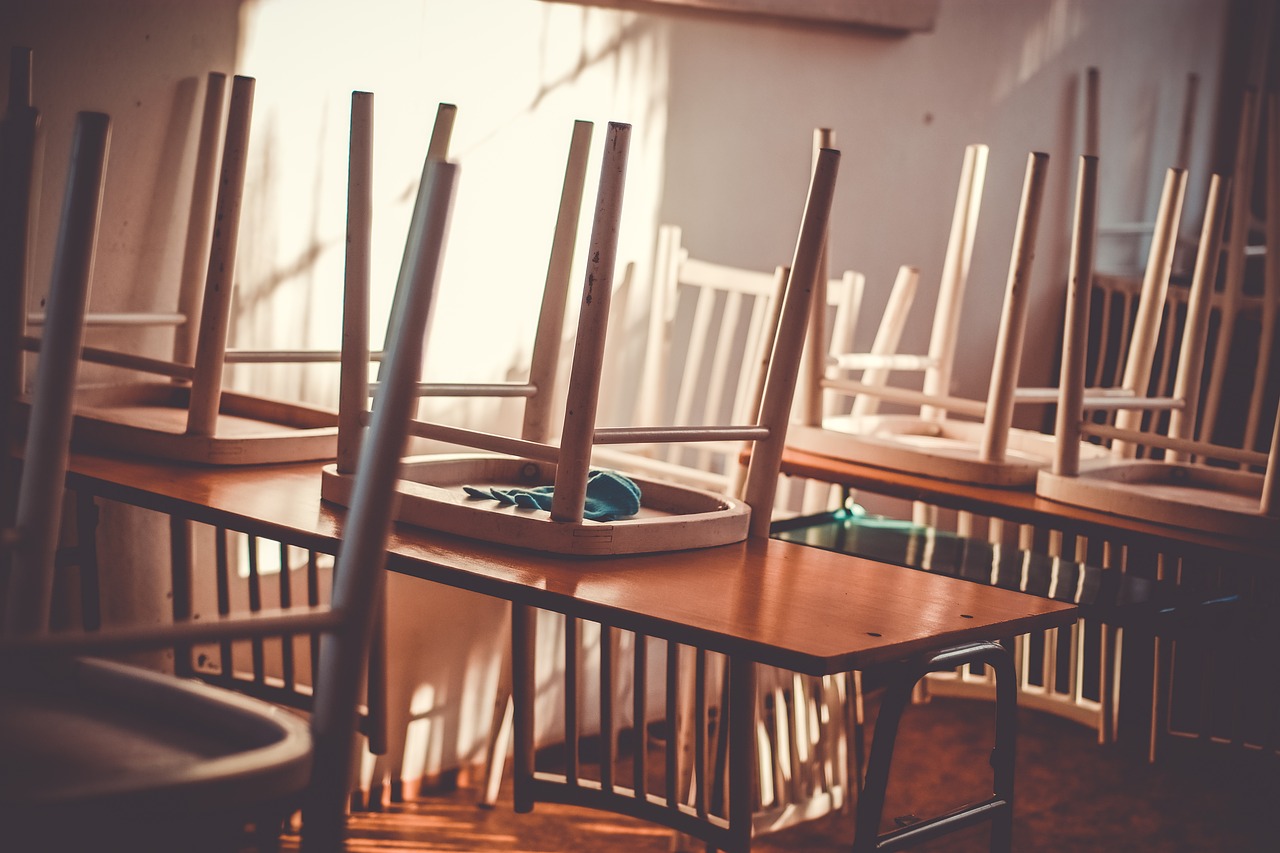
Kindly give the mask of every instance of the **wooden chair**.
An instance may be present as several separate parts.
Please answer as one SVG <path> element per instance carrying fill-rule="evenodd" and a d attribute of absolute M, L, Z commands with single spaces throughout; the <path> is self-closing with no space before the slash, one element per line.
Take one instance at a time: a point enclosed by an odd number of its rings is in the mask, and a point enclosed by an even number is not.
<path fill-rule="evenodd" d="M 570 554 L 618 554 L 707 546 L 743 540 L 753 523 L 749 507 L 762 496 L 772 500 L 776 485 L 748 487 L 745 500 L 655 480 L 635 479 L 644 496 L 638 515 L 603 523 L 583 518 L 592 447 L 601 444 L 640 444 L 658 441 L 764 441 L 785 431 L 776 412 L 756 424 L 702 427 L 595 428 L 605 336 L 612 295 L 613 257 L 621 198 L 621 183 L 629 126 L 613 124 L 606 147 L 608 167 L 619 173 L 602 172 L 594 230 L 604 242 L 592 249 L 582 300 L 562 436 L 558 445 L 415 420 L 410 428 L 412 435 L 472 448 L 482 453 L 434 454 L 406 459 L 402 473 L 399 521 L 542 551 Z M 467 486 L 551 487 L 555 498 L 550 511 L 529 511 L 472 499 L 462 487 Z M 325 499 L 344 504 L 350 492 L 345 475 L 334 466 L 324 467 Z"/>
<path fill-rule="evenodd" d="M 565 310 L 593 127 L 592 122 L 575 121 L 569 146 L 560 201 L 554 226 L 540 310 L 527 378 L 522 382 L 480 383 L 416 383 L 416 393 L 420 397 L 521 398 L 524 402 L 520 438 L 531 441 L 547 441 L 556 429 L 553 406 L 556 378 L 560 368 Z M 368 327 L 369 263 L 372 206 L 367 175 L 371 166 L 366 148 L 362 156 L 353 157 L 353 168 L 366 177 L 355 180 L 363 191 L 352 196 L 349 207 L 337 456 L 331 475 L 343 479 L 350 479 L 369 417 L 368 403 L 379 382 L 369 380 L 370 350 Z M 491 771 L 493 794 L 481 800 L 490 806 L 496 797 L 511 725 L 506 709 L 509 689 L 499 698 L 487 765 Z M 435 159 L 445 154 L 434 142 L 448 138 L 436 133 L 428 157 Z M 367 130 L 372 116 L 363 108 L 357 125 Z M 401 279 L 392 303 L 399 304 L 404 283 Z"/>
<path fill-rule="evenodd" d="M 338 360 L 337 351 L 240 351 L 227 349 L 255 79 L 238 75 L 231 83 L 228 102 L 226 75 L 212 72 L 208 77 L 183 265 L 180 301 L 190 294 L 202 294 L 202 304 L 180 305 L 176 312 L 90 314 L 86 320 L 92 327 L 174 326 L 174 358 L 155 359 L 101 347 L 84 347 L 85 361 L 163 378 L 155 381 L 124 380 L 86 385 L 77 390 L 75 441 L 87 447 L 136 453 L 173 460 L 216 465 L 257 464 L 334 458 L 339 427 L 335 410 L 223 389 L 223 375 L 226 364 L 309 363 Z M 435 133 L 447 140 L 455 109 L 442 104 Z M 24 339 L 28 350 L 40 347 L 37 336 Z M 37 326 L 43 318 L 37 312 L 28 318 Z"/>
<path fill-rule="evenodd" d="M 1266 451 L 1269 434 L 1266 428 L 1276 396 L 1272 369 L 1277 357 L 1276 323 L 1280 312 L 1280 278 L 1273 249 L 1280 241 L 1275 212 L 1280 208 L 1280 165 L 1273 141 L 1280 130 L 1280 97 L 1273 91 L 1261 96 L 1253 87 L 1244 90 L 1231 185 L 1238 189 L 1233 190 L 1224 238 L 1224 272 L 1211 297 L 1211 329 L 1205 366 L 1200 416 L 1193 435 L 1207 441 Z M 1254 209 L 1260 189 L 1264 207 L 1261 218 Z"/>
<path fill-rule="evenodd" d="M 1164 348 L 1179 348 L 1172 397 L 1162 398 L 1143 390 L 1110 403 L 1117 412 L 1114 424 L 1096 422 L 1083 415 L 1084 360 L 1080 350 L 1088 315 L 1091 258 L 1086 254 L 1071 281 L 1067 349 L 1064 356 L 1057 427 L 1058 448 L 1053 467 L 1039 474 L 1036 494 L 1050 500 L 1191 529 L 1248 538 L 1269 536 L 1279 515 L 1276 478 L 1277 428 L 1273 423 L 1269 454 L 1193 438 L 1202 389 L 1211 294 L 1217 277 L 1230 198 L 1226 180 L 1215 174 L 1212 179 L 1181 336 L 1170 324 Z M 1227 594 L 1215 585 L 1208 593 L 1197 590 L 1194 580 L 1205 568 L 1194 563 L 1171 564 L 1160 556 L 1156 569 L 1158 579 L 1176 584 L 1182 600 L 1178 606 L 1165 608 L 1162 623 L 1139 628 L 1138 637 L 1154 639 L 1155 668 L 1149 754 L 1155 761 L 1169 728 L 1171 662 L 1167 640 L 1188 641 L 1188 649 L 1217 641 L 1226 625 L 1248 634 L 1248 624 L 1262 624 L 1249 616 L 1248 594 Z M 1075 451 L 1085 438 L 1111 443 L 1108 457 L 1083 461 Z M 1151 411 L 1172 407 L 1167 419 L 1151 418 Z M 1223 567 L 1217 564 L 1209 570 L 1218 575 Z M 1110 663 L 1118 670 L 1118 658 Z"/>
<path fill-rule="evenodd" d="M 1198 529 L 1247 536 L 1263 535 L 1280 515 L 1274 477 L 1267 476 L 1278 453 L 1274 436 L 1269 454 L 1226 447 L 1192 437 L 1200 396 L 1210 291 L 1215 280 L 1228 198 L 1219 175 L 1211 183 L 1209 201 L 1181 344 L 1173 404 L 1167 436 L 1143 430 L 1142 411 L 1167 402 L 1147 397 L 1144 381 L 1132 396 L 1115 400 L 1111 405 L 1120 410 L 1114 426 L 1094 423 L 1083 418 L 1083 337 L 1086 321 L 1090 269 L 1082 270 L 1072 282 L 1067 353 L 1063 365 L 1057 429 L 1058 451 L 1052 469 L 1039 474 L 1036 494 L 1057 501 L 1086 505 L 1113 513 L 1148 518 Z M 1086 435 L 1111 441 L 1109 458 L 1082 462 L 1077 451 Z M 1134 459 L 1139 445 L 1165 450 L 1164 459 Z M 1226 461 L 1252 467 L 1253 471 L 1228 470 L 1207 464 L 1206 460 Z"/>
<path fill-rule="evenodd" d="M 651 708 L 647 697 L 649 646 L 642 627 L 619 628 L 607 618 L 600 619 L 599 704 L 602 725 L 598 758 L 589 769 L 578 750 L 582 736 L 577 692 L 585 677 L 579 655 L 575 620 L 567 620 L 563 685 L 572 699 L 564 709 L 564 772 L 539 772 L 534 751 L 535 699 L 546 687 L 535 679 L 536 627 L 527 606 L 513 610 L 513 647 L 516 718 L 515 807 L 524 812 L 540 801 L 569 803 L 628 813 L 672 827 L 717 849 L 748 850 L 751 837 L 771 827 L 754 820 L 752 797 L 725 798 L 726 786 L 736 795 L 766 784 L 746 768 L 754 762 L 757 729 L 748 723 L 759 713 L 754 662 L 730 659 L 727 692 L 715 697 L 727 684 L 710 680 L 715 656 L 690 639 L 690 646 L 666 642 L 665 706 Z M 999 659 L 1008 653 L 997 644 L 979 644 L 953 649 L 925 660 L 890 666 L 886 709 L 878 719 L 866 784 L 859 796 L 855 850 L 891 849 L 987 818 L 993 821 L 993 849 L 1008 849 L 1010 843 L 1013 715 L 1016 709 L 1011 658 Z M 1000 668 L 994 795 L 979 805 L 880 835 L 880 814 L 898 719 L 913 684 L 928 672 L 980 661 Z M 796 289 L 814 290 L 833 188 L 836 153 L 827 149 L 818 158 L 802 224 L 762 410 L 791 404 L 778 396 L 794 389 L 802 345 L 797 327 L 807 324 L 806 296 L 797 296 Z M 633 688 L 632 723 L 636 732 L 648 731 L 659 715 L 666 734 L 665 773 L 657 780 L 644 750 L 636 750 L 631 771 L 623 778 L 616 769 L 615 653 L 628 635 L 634 637 L 631 672 Z M 753 554 L 769 531 L 770 503 L 755 503 L 748 544 L 728 551 L 730 560 Z M 692 761 L 684 761 L 680 736 L 687 656 L 692 658 Z M 778 468 L 758 469 L 758 463 L 778 458 L 780 443 L 753 447 L 747 494 L 764 479 L 771 490 Z M 720 755 L 727 749 L 734 772 L 730 779 Z M 680 781 L 691 777 L 696 783 L 687 791 Z M 707 553 L 709 570 L 718 555 Z M 711 724 L 712 710 L 718 706 L 721 713 Z"/>
<path fill-rule="evenodd" d="M 231 849 L 250 823 L 264 846 L 273 848 L 281 817 L 302 804 L 304 849 L 342 850 L 347 796 L 352 768 L 356 710 L 381 585 L 394 481 L 414 397 L 413 390 L 442 251 L 457 166 L 432 160 L 422 185 L 405 263 L 408 286 L 389 349 L 383 384 L 360 461 L 356 497 L 346 520 L 332 607 L 156 626 L 135 626 L 90 633 L 47 633 L 14 615 L 48 613 L 32 591 L 51 584 L 53 539 L 57 526 L 57 497 L 66 463 L 79 323 L 61 305 L 78 292 L 83 310 L 106 137 L 106 117 L 89 117 L 78 139 L 76 173 L 69 187 L 63 242 L 74 247 L 59 264 L 45 354 L 40 360 L 17 529 L 6 529 L 5 543 L 15 553 L 0 677 L 0 716 L 4 755 L 0 808 L 8 839 L 28 839 L 54 849 L 85 849 L 107 840 L 141 849 Z M 273 706 L 226 691 L 98 658 L 76 657 L 183 643 L 322 632 L 321 666 L 310 724 Z"/>
<path fill-rule="evenodd" d="M 833 387 L 831 381 L 840 370 L 874 371 L 862 378 L 868 387 L 881 383 L 869 381 L 887 379 L 889 369 L 923 372 L 926 391 L 949 385 L 958 332 L 959 309 L 967 282 L 969 265 L 980 208 L 988 150 L 987 146 L 974 144 L 966 148 L 927 355 L 904 354 L 887 345 L 890 339 L 899 335 L 914 295 L 915 278 L 900 274 L 882 321 L 886 334 L 884 344 L 876 352 L 860 355 L 847 351 L 834 353 L 835 341 L 828 345 L 823 321 L 815 314 L 808 343 L 810 372 L 803 392 L 808 400 L 799 423 L 792 427 L 789 443 L 803 448 L 823 437 L 812 430 L 827 422 L 826 401 L 831 395 L 824 395 L 821 389 Z M 858 416 L 873 415 L 878 409 L 880 397 L 873 394 L 860 395 L 861 387 L 847 387 L 841 390 L 854 397 Z M 834 359 L 836 371 L 828 365 Z"/>
<path fill-rule="evenodd" d="M 1169 280 L 1186 177 L 1185 169 L 1170 169 L 1167 173 L 1155 234 L 1141 291 L 1132 310 L 1122 311 L 1118 321 L 1125 325 L 1127 349 L 1113 387 L 1099 387 L 1089 382 L 1090 335 L 1106 336 L 1106 329 L 1091 331 L 1091 289 L 1096 228 L 1095 215 L 1098 182 L 1096 158 L 1084 157 L 1080 162 L 1062 372 L 1053 467 L 1039 472 L 1036 492 L 1068 503 L 1076 487 L 1097 476 L 1099 491 L 1077 502 L 1095 508 L 1113 506 L 1105 494 L 1109 471 L 1119 480 L 1130 479 L 1131 465 L 1146 467 L 1132 458 L 1140 451 L 1162 446 L 1160 437 L 1150 434 L 1162 420 L 1185 438 L 1195 422 L 1200 393 L 1199 386 L 1208 323 L 1209 295 L 1217 275 L 1227 200 L 1225 184 L 1219 176 L 1213 176 L 1189 297 L 1174 296 Z M 1109 743 L 1116 734 L 1120 656 L 1116 630 L 1161 636 L 1213 623 L 1234 597 L 1173 583 L 1161 556 L 1158 577 L 1164 583 L 1151 589 L 1163 599 L 1158 618 L 1148 618 L 1133 607 L 1112 608 L 1100 622 L 1110 638 L 1103 643 L 1100 739 Z M 1154 500 L 1134 515 L 1149 519 L 1169 519 L 1169 505 L 1162 505 L 1149 486 L 1135 483 L 1129 488 Z M 1126 563 L 1107 545 L 1099 556 L 1108 568 Z M 1178 373 L 1168 394 L 1161 374 L 1176 362 Z M 1077 555 L 1099 552 L 1083 539 L 1075 544 Z M 1220 519 L 1200 521 L 1201 529 L 1221 531 Z M 1066 480 L 1058 470 L 1080 470 L 1084 479 Z M 1186 318 L 1181 330 L 1176 326 L 1179 312 Z M 1265 459 L 1256 452 L 1250 457 L 1256 465 Z M 1160 688 L 1154 689 L 1157 704 L 1163 700 Z M 1096 439 L 1113 440 L 1109 449 Z M 1170 354 L 1180 343 L 1181 355 Z M 1101 369 L 1101 358 L 1091 368 Z"/>
<path fill-rule="evenodd" d="M 806 422 L 792 426 L 789 444 L 800 449 L 841 458 L 858 458 L 878 466 L 936 477 L 1010 487 L 1030 487 L 1037 471 L 1051 459 L 1053 438 L 1037 431 L 1012 428 L 1015 405 L 1051 402 L 1052 396 L 1044 389 L 1019 388 L 1018 382 L 1035 239 L 1047 167 L 1047 154 L 1033 153 L 1029 157 L 987 401 L 959 398 L 947 393 L 959 327 L 960 295 L 976 222 L 977 196 L 985 166 L 985 147 L 973 146 L 967 151 L 940 296 L 935 312 L 929 354 L 924 357 L 886 352 L 837 355 L 833 360 L 836 375 L 828 374 L 819 383 L 823 389 L 855 396 L 849 414 L 818 418 L 810 408 Z M 923 390 L 913 391 L 884 384 L 890 370 L 924 370 Z M 920 406 L 919 414 L 879 415 L 877 400 Z M 897 306 L 891 301 L 882 329 L 891 341 Z M 860 381 L 839 377 L 841 370 L 864 370 Z M 822 338 L 814 334 L 810 346 L 821 347 Z"/>

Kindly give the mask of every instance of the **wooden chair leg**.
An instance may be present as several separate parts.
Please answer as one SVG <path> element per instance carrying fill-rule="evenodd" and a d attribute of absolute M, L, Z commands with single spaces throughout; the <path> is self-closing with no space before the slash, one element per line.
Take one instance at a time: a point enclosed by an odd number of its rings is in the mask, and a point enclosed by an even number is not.
<path fill-rule="evenodd" d="M 484 768 L 485 776 L 484 784 L 477 805 L 483 808 L 494 808 L 499 794 L 507 755 L 511 741 L 514 718 L 514 704 L 510 689 L 509 661 L 504 661 L 503 686 L 494 704 L 494 712 Z"/>

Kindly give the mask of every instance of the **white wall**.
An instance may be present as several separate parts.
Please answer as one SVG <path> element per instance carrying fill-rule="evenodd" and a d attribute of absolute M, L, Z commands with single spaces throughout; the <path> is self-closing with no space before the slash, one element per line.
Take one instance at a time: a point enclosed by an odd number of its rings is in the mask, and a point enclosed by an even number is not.
<path fill-rule="evenodd" d="M 607 120 L 630 122 L 634 129 L 620 256 L 647 268 L 657 223 L 678 223 L 694 256 L 766 269 L 791 257 L 815 128 L 832 127 L 844 152 L 830 244 L 832 269 L 856 268 L 869 275 L 863 331 L 869 333 L 899 263 L 913 263 L 923 271 L 916 318 L 902 347 L 924 348 L 964 144 L 987 142 L 991 158 L 953 391 L 984 395 L 1026 155 L 1031 149 L 1050 152 L 1052 174 L 1040 234 L 1024 377 L 1047 383 L 1060 319 L 1082 74 L 1093 64 L 1102 74 L 1102 220 L 1126 221 L 1151 217 L 1164 167 L 1172 160 L 1186 75 L 1200 74 L 1201 92 L 1185 230 L 1193 231 L 1203 201 L 1226 0 L 944 0 L 935 32 L 899 37 L 852 30 L 779 25 L 707 14 L 654 15 L 524 0 L 286 0 L 171 2 L 59 0 L 0 8 L 0 32 L 37 50 L 36 98 L 46 117 L 45 199 L 56 199 L 73 109 L 106 109 L 116 121 L 93 305 L 102 309 L 173 305 L 200 82 L 210 69 L 257 76 L 248 201 L 242 231 L 234 344 L 336 347 L 342 246 L 347 106 L 351 89 L 377 94 L 375 318 L 385 312 L 431 116 L 441 100 L 460 106 L 453 148 L 462 176 L 427 369 L 428 377 L 490 379 L 520 372 L 526 362 L 570 124 L 577 117 L 597 122 L 596 150 Z M 506 613 L 497 603 L 395 577 L 392 584 L 397 688 L 418 717 L 405 773 L 410 776 L 477 758 Z M 319 367 L 302 374 L 236 374 L 237 384 L 332 403 L 335 371 Z M 490 425 L 509 408 L 445 405 L 440 412 L 457 421 Z M 49 271 L 49 238 L 37 246 L 34 290 L 41 293 Z M 56 204 L 45 201 L 41 233 L 52 235 Z M 164 338 L 140 343 L 163 353 Z"/>
<path fill-rule="evenodd" d="M 948 0 L 942 4 L 935 33 L 900 38 L 690 18 L 670 28 L 671 81 L 661 217 L 680 224 L 695 255 L 768 268 L 790 251 L 786 229 L 797 208 L 796 189 L 808 164 L 809 128 L 831 126 L 844 153 L 831 236 L 831 267 L 859 269 L 869 276 L 863 331 L 872 331 L 898 263 L 913 263 L 922 269 L 915 324 L 904 339 L 903 350 L 924 350 L 965 143 L 990 144 L 991 158 L 963 324 L 964 334 L 955 391 L 984 397 L 1026 157 L 1034 149 L 1050 153 L 1052 169 L 1036 264 L 1026 370 L 1046 381 L 1060 305 L 1078 140 L 1077 91 L 1086 67 L 1098 66 L 1102 82 L 1101 222 L 1130 221 L 1153 216 L 1163 170 L 1172 163 L 1186 75 L 1200 74 L 1201 93 L 1188 207 L 1198 209 L 1204 191 L 1225 2 L 1162 2 Z"/>

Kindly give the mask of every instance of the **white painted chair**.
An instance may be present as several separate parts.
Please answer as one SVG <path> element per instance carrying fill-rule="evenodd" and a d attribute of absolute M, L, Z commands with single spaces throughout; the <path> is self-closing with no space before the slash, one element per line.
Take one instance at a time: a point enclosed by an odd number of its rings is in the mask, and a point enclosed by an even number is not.
<path fill-rule="evenodd" d="M 769 273 L 691 258 L 678 226 L 660 226 L 647 313 L 647 331 L 644 356 L 637 374 L 619 370 L 605 379 L 635 391 L 616 416 L 634 422 L 668 425 L 713 425 L 751 422 L 757 415 L 788 273 L 784 266 Z M 742 441 L 708 441 L 695 444 L 660 442 L 624 447 L 595 447 L 593 464 L 728 494 L 738 493 L 745 471 Z M 791 483 L 783 477 L 779 480 L 775 514 L 827 509 L 829 488 L 809 488 L 810 481 Z M 862 277 L 850 271 L 843 279 L 828 283 L 827 292 L 838 299 L 835 309 L 836 336 L 849 338 L 861 293 Z M 613 313 L 619 318 L 633 314 L 624 305 Z"/>
<path fill-rule="evenodd" d="M 0 815 L 9 842 L 84 850 L 108 840 L 140 849 L 175 849 L 197 843 L 207 849 L 237 849 L 248 841 L 271 848 L 283 816 L 302 805 L 304 850 L 343 850 L 345 815 L 353 761 L 357 704 L 381 589 L 396 472 L 414 399 L 413 391 L 443 248 L 457 166 L 432 160 L 422 186 L 405 264 L 408 287 L 390 344 L 383 382 L 359 464 L 355 499 L 345 522 L 343 547 L 331 607 L 160 625 L 50 634 L 39 620 L 48 614 L 59 498 L 67 458 L 82 315 L 88 285 L 106 147 L 106 116 L 81 116 L 46 333 L 48 348 L 39 362 L 17 527 L 5 528 L 4 547 L 14 553 L 4 639 L 0 644 L 0 751 L 11 757 L 0 771 Z M 310 723 L 265 703 L 202 684 L 94 657 L 176 644 L 315 633 L 325 634 Z"/>
<path fill-rule="evenodd" d="M 1066 672 L 1041 682 L 1039 666 L 1029 653 L 1032 644 L 1019 640 L 1023 663 L 1020 672 L 1020 688 L 1027 702 L 1098 728 L 1101 740 L 1109 741 L 1112 736 L 1113 697 L 1109 687 L 1103 689 L 1100 698 L 1094 698 L 1090 687 L 1083 684 L 1081 672 L 1068 663 L 1059 668 L 1056 657 L 1058 645 L 1055 631 L 1044 644 L 1044 673 Z M 1149 266 L 1149 292 L 1142 304 L 1159 305 L 1164 296 L 1158 285 L 1168 281 L 1168 266 L 1172 261 L 1172 237 L 1176 232 L 1185 172 L 1171 169 L 1166 184 L 1157 236 Z M 990 672 L 974 673 L 964 670 L 954 673 L 934 673 L 928 681 L 928 692 L 952 695 L 988 695 L 992 686 Z M 1104 338 L 1114 333 L 1124 338 L 1146 338 L 1154 334 L 1136 335 L 1128 303 L 1120 310 L 1107 314 L 1101 334 Z M 1130 355 L 1132 381 L 1145 383 L 1154 359 L 1154 337 L 1149 344 L 1138 343 Z M 1091 406 L 1134 394 L 1121 388 L 1101 388 L 1094 384 L 1087 399 Z M 1073 227 L 1077 245 L 1085 242 L 1092 250 L 1094 222 L 1091 217 L 1083 220 L 1078 212 Z M 1015 544 L 997 520 L 987 520 L 986 535 L 996 548 Z M 962 513 L 957 520 L 957 529 L 964 537 L 979 536 L 983 521 Z M 1137 323 L 1148 330 L 1159 328 L 1160 315 L 1144 308 Z M 864 416 L 879 401 L 869 394 L 854 398 L 855 411 Z M 1081 175 L 1091 193 L 1096 193 L 1096 159 L 1091 169 Z M 1083 650 L 1083 629 L 1078 625 L 1070 637 L 1070 646 Z M 1023 548 L 1030 549 L 1036 531 L 1022 529 L 1019 538 Z M 1080 450 L 1090 457 L 1101 457 L 1107 450 L 1087 443 Z M 882 332 L 891 329 L 893 299 L 880 328 Z M 1052 436 L 1034 435 L 1036 443 L 1054 449 Z M 921 530 L 931 529 L 925 513 L 915 513 Z M 1045 390 L 1018 389 L 1015 400 L 1021 395 L 1046 394 Z M 891 363 L 888 359 L 867 362 L 876 366 Z M 866 404 L 869 408 L 857 410 L 858 404 Z M 877 376 L 874 381 L 883 382 L 885 377 Z M 1042 446 L 1038 454 L 1047 455 Z M 1016 436 L 1024 431 L 1011 430 Z"/>
<path fill-rule="evenodd" d="M 772 274 L 691 258 L 678 225 L 660 227 L 649 306 L 647 343 L 639 375 L 624 379 L 627 388 L 638 388 L 635 418 L 648 423 L 675 424 L 742 423 L 757 416 L 789 272 L 780 266 Z M 762 707 L 758 737 L 761 764 L 759 824 L 776 828 L 838 809 L 848 800 L 848 781 L 843 713 L 845 680 L 838 678 L 817 679 L 762 667 L 759 696 Z M 596 448 L 594 464 L 734 495 L 742 486 L 742 441 L 698 444 L 654 444 L 620 449 Z M 840 499 L 829 484 L 779 477 L 772 519 L 828 509 Z M 850 341 L 863 284 L 862 276 L 851 271 L 826 284 L 826 297 L 832 301 L 832 338 Z M 690 728 L 679 735 L 686 758 L 693 748 L 694 733 Z M 691 679 L 683 687 L 685 700 L 692 702 Z M 692 678 L 692 661 L 685 661 L 684 672 Z M 714 676 L 718 666 L 703 660 Z"/>
<path fill-rule="evenodd" d="M 960 314 L 976 232 L 988 151 L 985 145 L 971 145 L 966 148 L 927 355 L 899 354 L 896 347 L 914 292 L 915 279 L 910 268 L 901 269 L 871 353 L 823 353 L 825 337 L 815 322 L 810 338 L 811 362 L 834 363 L 811 382 L 826 391 L 854 397 L 849 413 L 826 417 L 816 405 L 807 408 L 802 422 L 791 426 L 789 445 L 825 455 L 862 459 L 876 465 L 939 474 L 960 463 L 945 457 L 939 466 L 938 454 L 973 455 L 974 433 L 972 425 L 946 418 L 948 408 L 972 416 L 983 414 L 981 402 L 947 398 L 960 326 Z M 1024 245 L 1015 245 L 1015 262 L 1028 256 L 1043 183 L 1044 155 L 1029 162 L 1022 217 Z M 891 370 L 923 372 L 923 388 L 919 393 L 886 385 Z M 878 412 L 881 399 L 921 406 L 919 415 L 882 416 Z M 1013 306 L 1006 300 L 1005 320 L 1020 320 Z M 860 382 L 842 378 L 844 371 L 863 371 Z M 809 395 L 821 397 L 823 391 L 811 389 Z M 948 424 L 956 424 L 952 434 L 947 433 Z"/>

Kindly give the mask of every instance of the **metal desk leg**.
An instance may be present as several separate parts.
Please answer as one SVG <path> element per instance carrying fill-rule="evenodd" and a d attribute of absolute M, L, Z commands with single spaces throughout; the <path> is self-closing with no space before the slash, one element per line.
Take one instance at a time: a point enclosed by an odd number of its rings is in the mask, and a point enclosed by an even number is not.
<path fill-rule="evenodd" d="M 859 798 L 853 852 L 858 853 L 883 850 L 898 850 L 987 820 L 991 821 L 991 851 L 1005 853 L 1011 850 L 1017 715 L 1017 692 L 1016 671 L 1011 651 L 1001 644 L 985 642 L 952 648 L 922 659 L 904 661 L 891 671 L 875 727 L 865 782 Z M 893 749 L 902 713 L 910 702 L 913 686 L 929 672 L 949 670 L 964 664 L 984 663 L 995 668 L 997 685 L 995 746 L 991 761 L 993 769 L 993 795 L 981 801 L 883 834 L 879 832 Z"/>
<path fill-rule="evenodd" d="M 194 609 L 193 599 L 194 577 L 194 554 L 192 542 L 192 522 L 172 514 L 169 518 L 172 597 L 172 615 L 175 623 L 191 620 Z M 175 675 L 190 677 L 195 673 L 192 657 L 192 647 L 189 643 L 175 647 L 174 654 Z"/>
<path fill-rule="evenodd" d="M 101 626 L 101 609 L 99 571 L 96 546 L 96 532 L 99 516 L 99 509 L 92 495 L 81 492 L 75 492 L 76 543 L 75 548 L 75 562 L 79 569 L 82 627 L 86 630 L 98 630 Z"/>

